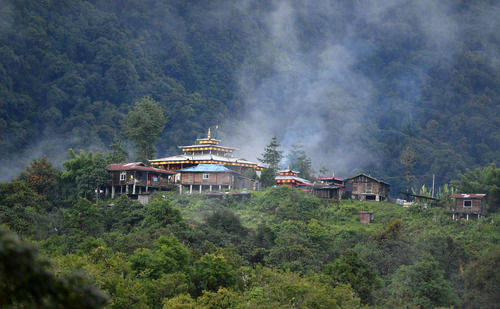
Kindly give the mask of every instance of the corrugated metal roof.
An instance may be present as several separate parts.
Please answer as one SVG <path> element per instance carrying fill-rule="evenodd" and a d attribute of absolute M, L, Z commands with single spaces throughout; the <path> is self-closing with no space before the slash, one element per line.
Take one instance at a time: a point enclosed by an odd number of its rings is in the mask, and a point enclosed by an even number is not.
<path fill-rule="evenodd" d="M 390 184 L 384 181 L 378 179 L 372 176 L 362 173 L 359 173 L 361 174 L 358 174 L 354 176 L 344 179 L 344 181 L 346 181 L 360 176 L 364 176 L 371 179 L 377 181 L 375 182 L 383 183 L 387 185 L 391 185 Z"/>
<path fill-rule="evenodd" d="M 454 198 L 482 198 L 486 196 L 486 194 L 453 194 L 449 197 Z"/>
<path fill-rule="evenodd" d="M 206 173 L 213 172 L 227 172 L 236 173 L 236 172 L 223 166 L 224 165 L 214 164 L 199 164 L 196 166 L 194 166 L 182 169 L 176 170 L 179 172 L 202 172 Z"/>
<path fill-rule="evenodd" d="M 108 170 L 111 171 L 125 171 L 136 170 L 140 171 L 153 172 L 172 175 L 175 174 L 175 173 L 161 169 L 145 166 L 145 164 L 141 162 L 133 162 L 131 163 L 127 163 L 111 164 L 108 166 Z"/>

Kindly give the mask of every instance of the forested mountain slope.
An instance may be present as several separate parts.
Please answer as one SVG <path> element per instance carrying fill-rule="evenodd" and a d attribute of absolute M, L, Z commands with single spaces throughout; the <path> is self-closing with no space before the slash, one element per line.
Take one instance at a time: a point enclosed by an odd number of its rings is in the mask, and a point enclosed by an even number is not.
<path fill-rule="evenodd" d="M 275 134 L 286 148 L 297 142 L 304 143 L 318 170 L 322 164 L 346 177 L 357 170 L 367 171 L 391 182 L 397 188 L 403 181 L 404 168 L 398 161 L 402 148 L 410 144 L 415 150 L 414 183 L 428 183 L 432 174 L 436 173 L 441 184 L 466 169 L 500 162 L 500 136 L 499 93 L 500 89 L 498 3 L 494 1 L 388 1 L 383 4 L 367 1 L 293 1 L 277 2 L 249 1 L 16 1 L 0 0 L 0 156 L 2 165 L 12 169 L 16 158 L 26 164 L 26 157 L 50 152 L 64 153 L 65 148 L 101 149 L 107 147 L 115 136 L 121 137 L 120 122 L 136 99 L 149 95 L 159 102 L 168 120 L 159 148 L 161 154 L 176 152 L 176 145 L 188 143 L 204 132 L 206 127 L 232 119 L 226 129 L 242 123 L 243 132 L 234 129 L 237 138 L 261 139 L 266 142 Z"/>

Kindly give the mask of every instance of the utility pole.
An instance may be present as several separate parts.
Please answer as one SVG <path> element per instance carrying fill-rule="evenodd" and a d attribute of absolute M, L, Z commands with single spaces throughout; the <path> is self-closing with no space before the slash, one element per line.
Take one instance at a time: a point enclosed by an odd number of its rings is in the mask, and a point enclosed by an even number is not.
<path fill-rule="evenodd" d="M 431 175 L 433 176 L 432 181 L 432 198 L 434 198 L 434 194 L 435 190 L 434 192 L 435 180 L 435 174 Z"/>
<path fill-rule="evenodd" d="M 400 157 L 400 163 L 404 166 L 406 167 L 406 199 L 409 200 L 410 175 L 411 168 L 413 164 L 414 160 L 414 157 L 415 153 L 413 149 L 410 145 L 407 145 L 402 151 Z"/>

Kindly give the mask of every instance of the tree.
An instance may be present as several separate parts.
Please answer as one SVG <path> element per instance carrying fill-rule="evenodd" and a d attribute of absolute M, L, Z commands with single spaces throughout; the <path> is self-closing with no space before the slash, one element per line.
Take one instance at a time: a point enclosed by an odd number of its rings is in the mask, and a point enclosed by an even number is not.
<path fill-rule="evenodd" d="M 84 194 L 84 197 L 86 197 L 94 192 L 96 197 L 96 203 L 98 200 L 100 192 L 100 188 L 108 183 L 110 177 L 107 169 L 108 163 L 107 157 L 99 153 L 98 153 L 92 157 L 92 161 L 86 166 L 81 170 L 81 174 L 78 180 L 77 185 L 79 192 Z"/>
<path fill-rule="evenodd" d="M 147 163 L 148 159 L 152 159 L 156 151 L 154 144 L 158 141 L 167 121 L 163 114 L 163 112 L 157 102 L 150 97 L 145 97 L 135 102 L 133 109 L 128 113 L 122 125 L 123 132 L 128 138 L 134 142 L 137 151 L 136 156 L 137 160 Z"/>
<path fill-rule="evenodd" d="M 270 168 L 264 168 L 261 173 L 260 177 L 260 181 L 263 186 L 266 187 L 270 187 L 274 185 L 275 183 L 276 171 Z"/>
<path fill-rule="evenodd" d="M 470 263 L 467 267 L 464 273 L 465 285 L 465 307 L 470 308 L 493 308 L 499 304 L 500 304 L 500 295 L 498 292 L 498 287 L 500 280 L 500 251 L 496 250 L 483 255 L 477 260 Z"/>
<path fill-rule="evenodd" d="M 130 259 L 132 269 L 142 277 L 148 277 L 156 279 L 160 278 L 162 275 L 177 272 L 185 272 L 190 259 L 190 254 L 188 249 L 173 236 L 168 237 L 162 236 L 154 243 L 154 249 L 152 250 L 145 248 L 138 249 Z"/>
<path fill-rule="evenodd" d="M 27 183 L 20 181 L 0 184 L 0 224 L 7 224 L 10 228 L 23 237 L 35 237 L 37 239 L 45 237 L 51 232 L 48 224 L 47 209 L 51 207 L 46 198 L 32 190 Z"/>
<path fill-rule="evenodd" d="M 21 173 L 18 179 L 28 184 L 29 187 L 39 194 L 49 199 L 53 198 L 57 193 L 60 174 L 59 170 L 54 167 L 45 155 L 41 158 L 35 159 L 31 161 L 30 166 L 27 167 L 25 172 Z"/>
<path fill-rule="evenodd" d="M 30 245 L 19 240 L 17 236 L 0 225 L 0 306 L 18 308 L 102 308 L 106 303 L 108 298 L 85 278 L 80 275 L 73 275 L 60 278 L 55 276 L 49 269 L 49 263 L 38 256 L 38 252 Z"/>
<path fill-rule="evenodd" d="M 483 168 L 477 168 L 474 170 L 470 170 L 463 174 L 459 175 L 460 179 L 451 182 L 457 187 L 459 193 L 487 193 L 488 209 L 489 211 L 494 212 L 500 207 L 500 168 L 497 168 L 493 162 L 491 165 Z"/>
<path fill-rule="evenodd" d="M 439 264 L 431 258 L 427 258 L 410 266 L 403 265 L 393 274 L 389 287 L 392 297 L 393 304 L 397 307 L 410 307 L 414 306 L 420 308 L 450 307 L 459 305 L 459 301 L 458 297 L 451 287 L 451 282 L 443 278 L 443 271 L 439 268 Z"/>
<path fill-rule="evenodd" d="M 64 209 L 64 226 L 67 233 L 75 235 L 86 235 L 97 236 L 102 229 L 101 215 L 96 205 L 81 197 L 73 206 L 68 209 Z"/>
<path fill-rule="evenodd" d="M 270 142 L 265 148 L 261 158 L 258 158 L 259 161 L 268 165 L 268 168 L 276 172 L 283 157 L 283 151 L 278 148 L 280 148 L 280 144 L 279 144 L 276 136 L 274 136 L 271 140 Z"/>
<path fill-rule="evenodd" d="M 126 162 L 129 156 L 128 152 L 124 149 L 124 147 L 123 142 L 115 138 L 110 146 L 111 150 L 112 151 L 108 153 L 107 158 L 107 159 L 110 164 L 115 163 L 122 163 Z"/>
<path fill-rule="evenodd" d="M 308 157 L 304 150 L 302 145 L 298 144 L 293 144 L 290 151 L 287 156 L 288 161 L 291 169 L 296 170 L 300 173 L 299 176 L 306 179 L 312 179 L 313 175 L 312 162 L 310 157 Z"/>
<path fill-rule="evenodd" d="M 215 292 L 221 287 L 234 287 L 239 281 L 239 277 L 236 271 L 223 255 L 219 254 L 206 254 L 194 263 L 194 271 L 192 279 L 195 286 L 195 295 L 201 295 L 204 290 Z"/>
<path fill-rule="evenodd" d="M 333 263 L 326 266 L 325 273 L 332 278 L 333 283 L 337 283 L 350 284 L 353 289 L 354 289 L 361 299 L 363 303 L 373 303 L 372 294 L 379 284 L 378 278 L 376 276 L 371 270 L 370 266 L 366 263 L 352 250 L 347 250 L 337 259 Z"/>

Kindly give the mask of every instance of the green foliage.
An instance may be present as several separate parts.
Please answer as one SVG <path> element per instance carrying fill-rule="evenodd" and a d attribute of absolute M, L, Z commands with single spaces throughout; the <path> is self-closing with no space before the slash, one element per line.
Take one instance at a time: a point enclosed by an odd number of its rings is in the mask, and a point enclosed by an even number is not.
<path fill-rule="evenodd" d="M 108 155 L 108 159 L 109 163 L 125 163 L 127 160 L 129 156 L 128 151 L 124 150 L 124 146 L 122 141 L 115 138 L 110 146 L 111 150 L 111 151 Z"/>
<path fill-rule="evenodd" d="M 498 287 L 500 280 L 500 252 L 497 248 L 497 250 L 489 252 L 478 259 L 470 263 L 467 267 L 464 274 L 465 286 L 465 297 L 464 305 L 468 308 L 493 308 L 500 303 L 500 297 L 498 291 Z"/>
<path fill-rule="evenodd" d="M 209 309 L 227 309 L 236 308 L 240 306 L 242 302 L 242 297 L 233 291 L 227 289 L 222 287 L 215 292 L 208 291 L 204 291 L 202 296 L 197 299 L 197 303 L 199 307 Z"/>
<path fill-rule="evenodd" d="M 263 163 L 268 164 L 271 169 L 275 170 L 279 168 L 279 163 L 280 163 L 283 156 L 283 152 L 279 149 L 281 145 L 279 143 L 276 136 L 274 136 L 269 143 L 265 148 L 261 158 L 259 158 L 259 161 Z"/>
<path fill-rule="evenodd" d="M 157 228 L 164 227 L 175 224 L 183 226 L 184 224 L 182 217 L 180 214 L 179 210 L 172 207 L 170 201 L 166 199 L 162 199 L 158 198 L 150 202 L 146 207 L 146 212 L 145 217 L 142 223 L 142 226 L 152 230 Z"/>
<path fill-rule="evenodd" d="M 167 237 L 162 236 L 155 241 L 153 250 L 147 249 L 139 249 L 135 251 L 134 255 L 130 257 L 131 265 L 132 269 L 141 277 L 148 277 L 156 279 L 160 278 L 162 275 L 177 272 L 185 272 L 189 263 L 190 255 L 188 249 L 173 236 Z"/>
<path fill-rule="evenodd" d="M 310 156 L 309 158 L 303 148 L 303 145 L 297 144 L 293 144 L 286 158 L 288 162 L 291 169 L 300 172 L 299 176 L 306 179 L 311 180 L 314 178 L 314 172 L 312 168 L 312 162 Z"/>
<path fill-rule="evenodd" d="M 166 193 L 159 195 L 147 205 L 142 205 L 124 195 L 116 199 L 102 201 L 97 205 L 85 199 L 69 200 L 63 205 L 45 199 L 21 181 L 0 185 L 0 217 L 4 223 L 19 230 L 23 237 L 38 240 L 43 254 L 51 258 L 57 278 L 68 278 L 73 273 L 85 273 L 93 284 L 109 296 L 108 307 L 113 308 L 176 308 L 244 307 L 255 308 L 307 308 L 412 307 L 459 306 L 461 302 L 486 307 L 495 303 L 496 264 L 499 239 L 498 228 L 499 216 L 494 213 L 480 220 L 454 221 L 447 215 L 446 210 L 435 208 L 423 209 L 419 212 L 386 202 L 343 201 L 335 203 L 317 199 L 300 190 L 287 187 L 275 187 L 253 193 L 245 199 L 216 199 Z M 370 224 L 359 223 L 359 210 L 373 211 L 376 219 Z"/>
<path fill-rule="evenodd" d="M 287 187 L 289 186 L 279 186 L 277 187 L 268 189 L 265 192 L 256 194 L 255 203 L 259 209 L 267 213 L 275 215 L 279 218 L 282 219 L 308 220 L 317 215 L 321 207 L 320 200 L 298 189 Z"/>
<path fill-rule="evenodd" d="M 415 306 L 421 308 L 431 308 L 448 306 L 455 306 L 459 305 L 459 300 L 456 293 L 452 289 L 450 282 L 443 277 L 443 271 L 439 268 L 439 264 L 433 260 L 426 259 L 409 266 L 401 266 L 392 277 L 389 288 L 394 302 L 396 306 Z"/>
<path fill-rule="evenodd" d="M 5 224 L 11 229 L 20 235 L 27 237 L 34 236 L 38 239 L 46 237 L 49 232 L 49 220 L 47 212 L 51 204 L 46 198 L 38 194 L 29 187 L 25 182 L 17 181 L 9 183 L 0 183 L 0 223 Z"/>
<path fill-rule="evenodd" d="M 96 205 L 85 199 L 81 198 L 70 208 L 64 210 L 64 226 L 65 232 L 71 235 L 81 235 L 82 237 L 85 235 L 93 236 L 97 236 L 103 229 L 101 218 L 101 214 L 98 209 Z"/>
<path fill-rule="evenodd" d="M 369 265 L 362 260 L 354 251 L 347 250 L 337 259 L 333 263 L 326 266 L 325 272 L 331 279 L 334 284 L 342 283 L 345 284 L 349 284 L 361 299 L 363 303 L 373 303 L 373 294 L 379 286 L 378 278 L 376 276 L 372 271 Z"/>
<path fill-rule="evenodd" d="M 156 149 L 154 145 L 160 138 L 160 135 L 164 128 L 167 121 L 163 114 L 163 112 L 157 102 L 150 97 L 144 97 L 134 103 L 133 109 L 128 113 L 122 125 L 124 134 L 134 143 L 137 151 L 136 156 L 137 160 L 147 163 L 149 159 L 153 159 Z"/>
<path fill-rule="evenodd" d="M 459 175 L 460 179 L 453 182 L 457 189 L 458 193 L 487 193 L 488 209 L 489 211 L 494 212 L 499 208 L 500 202 L 500 168 L 497 168 L 495 164 L 492 164 L 483 168 L 478 168 L 474 170 L 470 170 L 466 173 Z"/>
<path fill-rule="evenodd" d="M 111 204 L 109 204 L 102 209 L 106 231 L 117 231 L 121 233 L 128 233 L 141 224 L 146 214 L 145 207 L 138 202 L 131 199 L 125 195 L 122 195 Z"/>
<path fill-rule="evenodd" d="M 350 287 L 343 285 L 334 288 L 329 285 L 320 282 L 319 278 L 315 277 L 307 278 L 292 272 L 278 272 L 271 269 L 258 266 L 252 271 L 249 280 L 249 287 L 245 295 L 249 305 L 253 307 L 264 308 L 360 308 L 360 301 Z"/>
<path fill-rule="evenodd" d="M 277 174 L 276 171 L 271 168 L 265 168 L 261 171 L 260 180 L 260 181 L 263 187 L 272 187 L 275 183 L 275 178 Z"/>
<path fill-rule="evenodd" d="M 40 258 L 36 250 L 31 246 L 19 240 L 15 235 L 0 226 L 0 306 L 16 308 L 23 307 L 56 308 L 100 308 L 106 304 L 107 298 L 84 277 L 78 274 L 61 278 L 57 277 L 50 271 L 48 262 Z"/>
<path fill-rule="evenodd" d="M 201 295 L 204 290 L 215 292 L 221 287 L 234 287 L 238 285 L 240 280 L 236 271 L 223 255 L 219 254 L 204 254 L 199 260 L 194 263 L 194 271 L 192 278 L 195 289 L 194 294 L 197 295 Z"/>
<path fill-rule="evenodd" d="M 382 242 L 386 240 L 395 240 L 399 239 L 403 225 L 402 221 L 398 219 L 394 219 L 396 220 L 391 220 L 384 228 L 384 229 L 374 234 L 374 237 L 377 241 Z"/>

